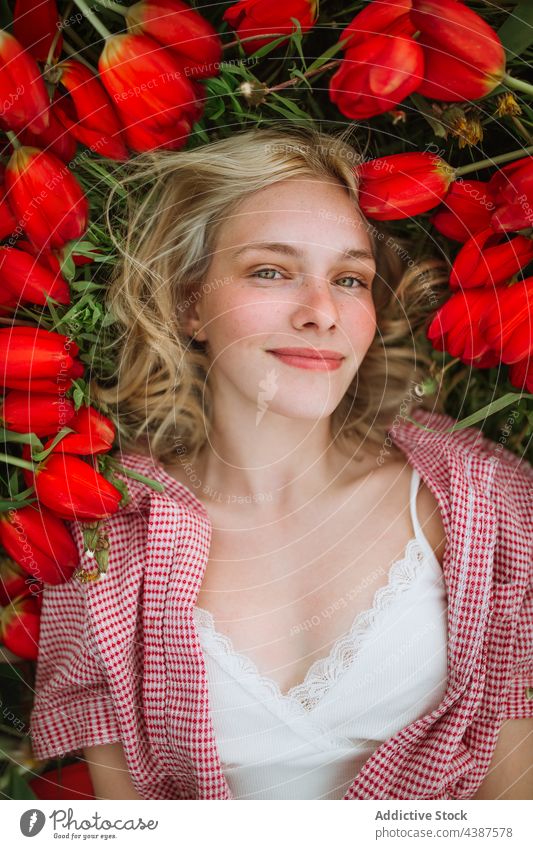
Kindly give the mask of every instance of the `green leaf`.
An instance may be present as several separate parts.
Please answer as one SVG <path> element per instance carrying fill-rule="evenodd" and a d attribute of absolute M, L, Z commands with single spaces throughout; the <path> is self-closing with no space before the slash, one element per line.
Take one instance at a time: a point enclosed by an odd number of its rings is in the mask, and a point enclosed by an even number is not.
<path fill-rule="evenodd" d="M 250 58 L 258 59 L 269 54 L 271 52 L 283 42 L 287 39 L 287 35 L 282 35 L 282 36 L 265 45 L 252 54 Z"/>
<path fill-rule="evenodd" d="M 289 118 L 294 115 L 308 123 L 310 120 L 309 115 L 299 108 L 297 104 L 287 98 L 282 97 L 275 92 L 271 92 L 271 96 L 280 102 L 277 105 L 270 100 L 268 104 L 270 108 Z"/>
<path fill-rule="evenodd" d="M 310 65 L 308 69 L 309 72 L 318 69 L 324 65 L 328 60 L 332 58 L 343 49 L 345 45 L 348 41 L 348 39 L 344 39 L 335 44 L 327 50 Z"/>
<path fill-rule="evenodd" d="M 446 139 L 447 135 L 447 130 L 444 124 L 434 114 L 426 98 L 415 92 L 410 95 L 411 100 L 420 114 L 422 114 L 425 119 L 428 123 L 436 136 Z"/>
<path fill-rule="evenodd" d="M 438 429 L 430 428 L 416 421 L 410 417 L 406 416 L 407 420 L 421 429 L 433 432 L 450 433 L 468 427 L 489 416 L 509 406 L 518 400 L 525 398 L 533 398 L 533 394 L 520 394 L 512 392 L 506 394 L 495 401 L 491 402 L 471 415 L 457 422 L 449 430 L 439 431 Z"/>
<path fill-rule="evenodd" d="M 8 797 L 15 800 L 28 799 L 35 800 L 37 797 L 29 785 L 25 777 L 19 774 L 15 768 L 9 768 L 10 778 L 10 782 L 7 789 L 7 793 Z M 29 776 L 33 778 L 33 773 L 29 771 Z"/>
<path fill-rule="evenodd" d="M 307 66 L 305 58 L 302 49 L 302 32 L 301 25 L 298 19 L 294 18 L 290 18 L 291 22 L 296 25 L 296 31 L 291 35 L 291 39 L 290 44 L 294 46 L 298 52 L 303 66 L 305 70 L 307 70 Z"/>
<path fill-rule="evenodd" d="M 533 42 L 533 3 L 529 0 L 520 0 L 509 14 L 507 19 L 498 31 L 498 35 L 503 45 L 508 58 L 513 58 L 522 54 Z"/>

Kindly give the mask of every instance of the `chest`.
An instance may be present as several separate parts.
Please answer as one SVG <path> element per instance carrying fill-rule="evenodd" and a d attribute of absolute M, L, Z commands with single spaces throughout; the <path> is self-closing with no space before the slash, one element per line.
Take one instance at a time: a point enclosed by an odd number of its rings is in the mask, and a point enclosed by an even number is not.
<path fill-rule="evenodd" d="M 339 505 L 322 504 L 277 523 L 256 518 L 252 528 L 244 515 L 213 513 L 212 518 L 213 529 L 208 562 L 196 604 L 211 612 L 217 631 L 230 638 L 234 649 L 252 659 L 261 672 L 276 680 L 284 693 L 302 681 L 308 669 L 316 659 L 327 656 L 336 640 L 347 632 L 358 614 L 371 608 L 377 591 L 388 584 L 392 563 L 405 556 L 407 545 L 415 537 L 409 506 L 409 481 L 405 475 L 392 491 L 374 489 L 359 497 Z"/>

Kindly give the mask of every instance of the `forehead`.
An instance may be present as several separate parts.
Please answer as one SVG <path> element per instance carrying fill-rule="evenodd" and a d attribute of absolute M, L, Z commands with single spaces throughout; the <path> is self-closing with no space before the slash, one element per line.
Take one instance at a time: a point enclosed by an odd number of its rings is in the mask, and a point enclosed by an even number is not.
<path fill-rule="evenodd" d="M 219 248 L 240 245 L 248 242 L 287 241 L 293 240 L 321 245 L 334 241 L 350 239 L 355 245 L 372 249 L 372 243 L 369 237 L 366 223 L 345 186 L 336 181 L 317 177 L 300 177 L 287 179 L 260 189 L 246 196 L 230 209 L 220 225 L 217 242 Z"/>

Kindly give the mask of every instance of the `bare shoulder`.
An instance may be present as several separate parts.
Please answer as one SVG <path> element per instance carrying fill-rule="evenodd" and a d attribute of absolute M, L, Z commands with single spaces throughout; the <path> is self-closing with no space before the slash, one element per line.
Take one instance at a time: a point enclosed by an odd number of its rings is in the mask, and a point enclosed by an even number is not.
<path fill-rule="evenodd" d="M 431 490 L 421 478 L 416 503 L 417 515 L 424 534 L 428 540 L 438 560 L 442 563 L 443 558 L 446 545 L 446 534 L 444 529 L 440 507 L 436 498 Z"/>
<path fill-rule="evenodd" d="M 421 477 L 416 498 L 416 513 L 423 532 L 426 537 L 438 560 L 442 563 L 446 544 L 446 536 L 439 504 L 434 494 Z M 413 467 L 401 452 L 392 456 L 382 467 L 379 472 L 380 490 L 384 488 L 392 502 L 391 507 L 399 513 L 405 510 L 406 503 L 408 504 Z"/>

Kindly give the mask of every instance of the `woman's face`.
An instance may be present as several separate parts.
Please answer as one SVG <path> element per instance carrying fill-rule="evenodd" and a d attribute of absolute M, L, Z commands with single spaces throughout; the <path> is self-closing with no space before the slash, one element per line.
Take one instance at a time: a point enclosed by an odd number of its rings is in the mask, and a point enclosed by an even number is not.
<path fill-rule="evenodd" d="M 339 404 L 353 380 L 376 332 L 376 318 L 371 287 L 376 268 L 367 229 L 343 186 L 332 181 L 292 178 L 253 193 L 221 225 L 207 277 L 203 282 L 201 298 L 195 304 L 196 319 L 188 324 L 189 333 L 197 329 L 197 340 L 206 342 L 211 364 L 208 380 L 214 380 L 216 390 L 223 392 L 226 401 L 235 391 L 257 407 L 261 398 L 268 401 L 268 410 L 285 416 L 314 419 L 329 416 Z M 303 348 L 315 358 L 282 358 L 271 351 L 280 348 Z M 342 359 L 335 361 L 319 351 L 333 352 Z"/>

